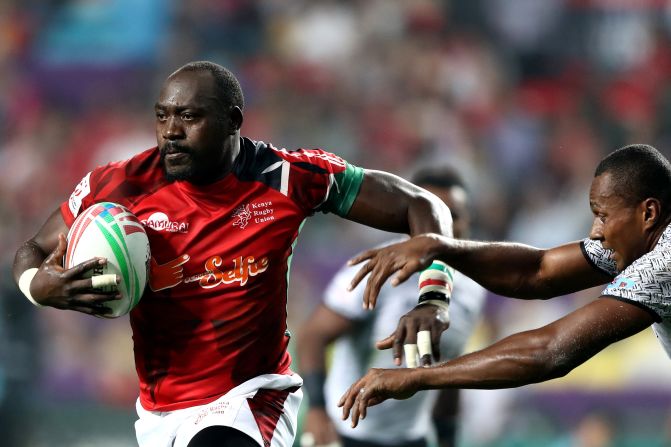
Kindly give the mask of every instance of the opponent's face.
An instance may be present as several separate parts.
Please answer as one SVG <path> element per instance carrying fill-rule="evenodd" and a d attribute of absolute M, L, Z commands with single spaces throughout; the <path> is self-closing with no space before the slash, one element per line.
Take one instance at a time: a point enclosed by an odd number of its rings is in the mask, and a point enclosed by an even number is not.
<path fill-rule="evenodd" d="M 467 192 L 462 188 L 458 186 L 447 188 L 439 187 L 431 185 L 420 185 L 419 186 L 431 192 L 441 199 L 450 209 L 453 221 L 453 233 L 455 238 L 468 238 L 470 231 L 471 219 Z"/>
<path fill-rule="evenodd" d="M 161 90 L 158 101 L 155 106 L 156 122 L 156 135 L 162 163 L 168 180 L 185 180 L 195 183 L 207 183 L 217 179 L 225 164 L 225 153 L 228 149 L 228 137 L 236 132 L 226 115 L 228 111 L 222 110 L 221 103 L 217 101 L 214 77 L 207 71 L 184 71 L 175 74 L 166 80 Z"/>
<path fill-rule="evenodd" d="M 590 194 L 590 206 L 594 215 L 594 219 L 590 234 L 591 239 L 600 240 L 605 248 L 613 250 L 611 257 L 616 263 L 620 272 L 641 256 L 646 253 L 645 208 L 642 204 L 630 204 L 622 197 L 616 194 L 612 178 L 607 172 L 593 179 Z"/>

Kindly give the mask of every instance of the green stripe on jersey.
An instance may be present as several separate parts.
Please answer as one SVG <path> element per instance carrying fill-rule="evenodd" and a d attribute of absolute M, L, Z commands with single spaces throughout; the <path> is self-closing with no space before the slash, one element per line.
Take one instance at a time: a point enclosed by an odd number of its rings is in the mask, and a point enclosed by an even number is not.
<path fill-rule="evenodd" d="M 364 171 L 362 168 L 346 163 L 346 169 L 342 172 L 334 175 L 336 185 L 332 186 L 327 199 L 321 210 L 327 212 L 331 212 L 342 217 L 347 216 L 360 190 L 364 175 Z"/>

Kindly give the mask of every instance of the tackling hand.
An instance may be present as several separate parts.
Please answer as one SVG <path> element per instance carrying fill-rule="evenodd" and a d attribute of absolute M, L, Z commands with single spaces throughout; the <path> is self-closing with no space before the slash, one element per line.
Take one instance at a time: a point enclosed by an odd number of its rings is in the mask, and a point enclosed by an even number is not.
<path fill-rule="evenodd" d="M 402 399 L 410 398 L 419 390 L 418 383 L 413 377 L 422 369 L 379 369 L 375 368 L 368 371 L 366 375 L 351 386 L 339 401 L 338 406 L 343 408 L 342 419 L 349 419 L 351 410 L 352 428 L 357 427 L 359 419 L 365 419 L 368 407 L 376 405 L 389 398 Z"/>
<path fill-rule="evenodd" d="M 390 283 L 395 286 L 407 280 L 412 274 L 428 267 L 440 249 L 445 243 L 445 238 L 436 234 L 428 233 L 415 236 L 405 241 L 380 248 L 367 250 L 351 259 L 347 264 L 355 265 L 366 261 L 351 281 L 349 291 L 353 290 L 366 276 L 370 274 L 365 289 L 363 297 L 363 308 L 374 309 L 379 292 L 383 284 L 393 273 L 397 273 Z"/>

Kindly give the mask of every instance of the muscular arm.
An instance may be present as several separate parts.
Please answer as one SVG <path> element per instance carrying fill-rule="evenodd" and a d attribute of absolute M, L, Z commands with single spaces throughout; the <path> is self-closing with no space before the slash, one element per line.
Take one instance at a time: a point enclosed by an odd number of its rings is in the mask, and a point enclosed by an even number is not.
<path fill-rule="evenodd" d="M 348 409 L 352 408 L 353 426 L 365 413 L 365 408 L 391 397 L 407 397 L 422 389 L 445 388 L 466 388 L 489 389 L 515 387 L 562 377 L 609 345 L 638 333 L 655 322 L 655 317 L 648 311 L 633 304 L 607 297 L 603 297 L 542 328 L 512 335 L 480 351 L 474 352 L 430 368 L 390 370 L 372 370 L 349 389 L 341 401 L 344 419 L 350 414 Z M 362 386 L 366 392 L 358 393 Z"/>
<path fill-rule="evenodd" d="M 570 293 L 608 282 L 613 279 L 591 265 L 585 257 L 578 241 L 549 249 L 539 249 L 521 244 L 510 243 L 466 241 L 442 238 L 444 242 L 436 257 L 448 263 L 493 292 L 503 295 L 519 298 L 547 298 Z"/>
<path fill-rule="evenodd" d="M 521 244 L 500 242 L 482 242 L 458 240 L 435 234 L 424 234 L 391 246 L 366 251 L 351 260 L 354 264 L 366 261 L 352 281 L 352 288 L 370 273 L 364 300 L 365 305 L 374 306 L 380 289 L 385 280 L 395 272 L 392 284 L 403 282 L 413 273 L 424 268 L 434 259 L 440 259 L 495 293 L 502 295 L 526 299 L 548 298 L 565 294 L 609 282 L 612 278 L 592 266 L 585 257 L 578 242 L 544 250 Z"/>
<path fill-rule="evenodd" d="M 396 176 L 382 171 L 366 170 L 359 193 L 348 214 L 347 219 L 386 231 L 415 235 L 428 232 L 436 233 L 448 236 L 452 236 L 452 219 L 448 207 L 435 195 Z"/>
<path fill-rule="evenodd" d="M 34 237 L 30 239 L 20 246 L 16 253 L 13 265 L 13 274 L 14 278 L 17 283 L 21 274 L 29 268 L 39 267 L 48 255 L 58 246 L 58 234 L 67 234 L 68 228 L 63 219 L 59 210 L 57 208 L 50 216 L 42 227 Z"/>

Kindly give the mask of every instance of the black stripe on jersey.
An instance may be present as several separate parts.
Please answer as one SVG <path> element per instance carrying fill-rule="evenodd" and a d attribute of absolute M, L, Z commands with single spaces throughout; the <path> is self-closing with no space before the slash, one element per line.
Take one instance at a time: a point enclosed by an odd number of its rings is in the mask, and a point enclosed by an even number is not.
<path fill-rule="evenodd" d="M 281 163 L 284 159 L 279 156 L 266 144 L 262 142 L 255 142 L 245 137 L 241 137 L 241 149 L 235 165 L 233 171 L 237 178 L 241 181 L 257 181 L 271 188 L 279 191 L 281 187 L 281 175 L 282 173 L 281 164 L 276 168 L 264 173 L 265 170 L 274 164 Z"/>
<path fill-rule="evenodd" d="M 304 162 L 295 162 L 297 163 L 292 163 L 292 165 L 310 172 L 312 172 L 320 174 L 328 174 L 327 170 L 319 166 L 312 164 Z"/>

